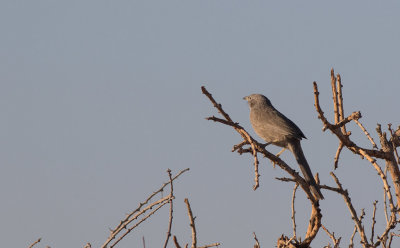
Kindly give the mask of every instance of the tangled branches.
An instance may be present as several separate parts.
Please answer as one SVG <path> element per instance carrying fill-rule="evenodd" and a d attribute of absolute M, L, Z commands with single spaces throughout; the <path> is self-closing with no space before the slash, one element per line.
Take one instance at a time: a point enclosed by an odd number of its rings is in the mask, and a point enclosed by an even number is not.
<path fill-rule="evenodd" d="M 340 155 L 345 147 L 355 154 L 367 159 L 376 171 L 383 184 L 386 222 L 386 227 L 380 235 L 375 235 L 376 211 L 377 200 L 373 205 L 373 218 L 370 238 L 368 239 L 363 222 L 364 210 L 358 215 L 353 205 L 348 190 L 344 188 L 336 175 L 332 171 L 330 174 L 336 186 L 320 185 L 321 189 L 332 191 L 342 196 L 354 222 L 354 231 L 351 237 L 349 247 L 353 247 L 354 236 L 358 232 L 363 247 L 391 247 L 392 239 L 400 235 L 391 231 L 398 225 L 398 207 L 400 203 L 400 172 L 399 167 L 400 161 L 397 150 L 400 145 L 400 128 L 394 131 L 388 123 L 389 139 L 378 123 L 376 130 L 380 143 L 380 148 L 360 121 L 362 116 L 360 111 L 356 111 L 345 118 L 341 78 L 339 74 L 335 75 L 332 68 L 331 73 L 331 82 L 334 112 L 334 122 L 332 123 L 326 118 L 319 102 L 319 94 L 317 83 L 313 82 L 315 106 L 318 116 L 323 125 L 323 131 L 329 130 L 339 139 L 339 145 L 334 157 L 334 169 L 338 168 Z M 303 241 L 296 234 L 296 227 L 294 206 L 295 188 L 292 197 L 292 208 L 293 236 L 289 238 L 283 234 L 277 241 L 277 247 L 285 248 L 302 247 L 309 247 L 316 236 L 321 226 L 332 241 L 334 247 L 339 247 L 341 237 L 336 237 L 334 232 L 330 232 L 322 223 L 322 216 L 318 201 L 314 198 L 306 181 L 285 162 L 275 155 L 265 149 L 266 145 L 259 143 L 238 123 L 233 121 L 223 109 L 221 104 L 216 101 L 203 85 L 202 90 L 223 118 L 213 116 L 205 118 L 231 127 L 244 139 L 234 146 L 232 150 L 240 154 L 249 153 L 253 156 L 254 172 L 254 191 L 259 187 L 259 174 L 258 170 L 259 162 L 258 155 L 260 154 L 270 160 L 274 165 L 276 164 L 291 177 L 277 179 L 288 182 L 294 182 L 302 188 L 311 204 L 311 214 L 306 235 Z M 347 130 L 346 125 L 352 121 L 360 128 L 372 145 L 372 149 L 359 146 L 350 138 L 351 132 Z M 390 175 L 395 191 L 393 192 L 386 174 L 382 169 L 377 160 L 383 160 Z M 317 176 L 316 181 L 320 183 Z M 389 209 L 390 215 L 386 210 Z"/>

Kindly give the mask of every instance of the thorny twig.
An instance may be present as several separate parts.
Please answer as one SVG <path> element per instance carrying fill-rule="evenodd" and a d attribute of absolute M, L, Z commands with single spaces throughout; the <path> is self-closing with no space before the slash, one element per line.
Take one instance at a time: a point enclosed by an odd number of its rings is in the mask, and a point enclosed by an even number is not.
<path fill-rule="evenodd" d="M 145 221 L 161 208 L 165 205 L 169 203 L 169 201 L 173 199 L 174 198 L 167 197 L 168 199 L 162 201 L 155 209 L 150 212 L 134 225 L 132 227 L 128 228 L 127 227 L 127 225 L 124 225 L 124 229 L 127 229 L 114 243 L 109 246 L 111 248 L 112 248 L 116 245 L 127 235 L 135 228 Z M 151 207 L 150 209 L 152 209 Z"/>

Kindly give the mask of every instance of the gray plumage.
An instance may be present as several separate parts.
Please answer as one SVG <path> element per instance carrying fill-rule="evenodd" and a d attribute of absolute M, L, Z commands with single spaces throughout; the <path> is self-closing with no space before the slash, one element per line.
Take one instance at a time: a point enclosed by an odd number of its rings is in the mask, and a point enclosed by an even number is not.
<path fill-rule="evenodd" d="M 248 102 L 250 109 L 250 121 L 255 132 L 268 143 L 289 149 L 293 154 L 304 176 L 305 180 L 309 183 L 312 193 L 319 199 L 324 199 L 319 187 L 316 183 L 310 168 L 302 150 L 300 142 L 301 138 L 306 138 L 302 131 L 298 127 L 298 126 L 273 107 L 269 99 L 261 94 L 253 94 L 243 98 Z"/>

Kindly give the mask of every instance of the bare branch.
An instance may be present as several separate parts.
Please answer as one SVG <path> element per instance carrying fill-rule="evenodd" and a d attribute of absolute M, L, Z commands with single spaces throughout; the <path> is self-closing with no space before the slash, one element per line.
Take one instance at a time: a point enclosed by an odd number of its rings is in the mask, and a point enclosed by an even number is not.
<path fill-rule="evenodd" d="M 254 180 L 255 184 L 254 183 L 253 189 L 256 190 L 259 186 L 259 178 L 260 176 L 258 170 L 258 166 L 259 164 L 257 154 L 257 150 L 255 144 L 255 140 L 245 131 L 243 127 L 242 127 L 236 123 L 234 123 L 228 114 L 222 109 L 222 105 L 217 103 L 212 96 L 206 89 L 203 85 L 201 88 L 202 89 L 202 93 L 205 94 L 212 103 L 215 108 L 217 108 L 218 112 L 226 119 L 224 120 L 214 117 L 215 116 L 206 118 L 208 120 L 212 120 L 220 122 L 226 125 L 232 126 L 242 137 L 243 139 L 251 145 L 252 152 L 254 159 L 254 164 L 255 176 Z"/>
<path fill-rule="evenodd" d="M 400 127 L 399 125 L 396 131 L 395 130 L 393 137 L 395 138 L 392 141 L 395 146 L 396 147 L 400 146 Z"/>
<path fill-rule="evenodd" d="M 373 148 L 377 149 L 378 148 L 372 137 L 371 137 L 369 133 L 363 125 L 356 119 L 354 121 L 361 129 L 370 141 L 372 143 L 373 147 Z"/>
<path fill-rule="evenodd" d="M 340 154 L 344 146 L 345 145 L 341 142 L 340 141 L 336 154 L 335 153 L 334 164 L 334 169 L 337 169 L 338 167 L 338 163 Z M 344 125 L 343 127 L 345 127 Z"/>
<path fill-rule="evenodd" d="M 232 151 L 233 152 L 234 152 L 242 148 L 244 145 L 249 144 L 247 141 L 242 141 L 242 142 L 238 144 L 233 146 Z"/>
<path fill-rule="evenodd" d="M 185 200 L 184 200 L 187 206 L 188 214 L 190 222 L 190 226 L 192 231 L 192 248 L 197 248 L 197 236 L 195 224 L 194 219 L 190 205 L 189 201 L 186 197 Z"/>
<path fill-rule="evenodd" d="M 89 243 L 88 243 L 83 247 L 86 248 L 92 248 L 91 244 Z M 145 247 L 144 246 L 144 248 L 145 248 Z"/>
<path fill-rule="evenodd" d="M 366 236 L 364 230 L 361 220 L 362 220 L 362 217 L 358 218 L 357 215 L 356 211 L 353 206 L 351 202 L 351 200 L 347 191 L 343 189 L 341 184 L 336 176 L 332 171 L 330 174 L 332 176 L 338 187 L 343 193 L 342 195 L 345 202 L 348 207 L 353 220 L 354 221 L 361 238 L 361 241 L 364 247 L 368 247 L 369 244 Z"/>
<path fill-rule="evenodd" d="M 296 232 L 296 228 L 295 213 L 296 213 L 295 208 L 295 199 L 296 191 L 299 185 L 300 184 L 296 183 L 294 189 L 293 188 L 292 199 L 292 215 L 293 231 L 293 235 L 295 239 L 297 237 Z"/>
<path fill-rule="evenodd" d="M 258 240 L 256 235 L 254 231 L 253 233 L 255 241 L 255 243 L 254 248 L 261 248 L 261 247 Z"/>
<path fill-rule="evenodd" d="M 388 155 L 384 152 L 378 150 L 374 150 L 358 147 L 354 142 L 350 140 L 349 135 L 344 135 L 339 128 L 340 126 L 336 125 L 332 125 L 326 118 L 324 115 L 324 113 L 321 108 L 319 102 L 319 95 L 318 88 L 316 82 L 314 82 L 314 88 L 315 104 L 316 110 L 318 113 L 318 118 L 322 120 L 323 126 L 324 124 L 323 130 L 329 129 L 332 133 L 336 135 L 340 141 L 341 142 L 351 151 L 356 154 L 360 155 L 360 151 L 362 150 L 370 156 L 378 158 L 384 159 L 388 158 Z M 358 118 L 358 116 L 359 112 L 355 112 L 350 116 L 354 116 L 353 117 L 349 117 L 346 119 L 353 119 L 351 120 Z"/>
<path fill-rule="evenodd" d="M 400 234 L 397 234 L 392 232 L 391 234 L 390 232 L 390 237 L 388 247 L 391 247 L 391 243 L 393 239 L 393 237 L 400 237 Z"/>
<path fill-rule="evenodd" d="M 331 80 L 332 94 L 334 110 L 334 116 L 335 124 L 339 123 L 339 113 L 338 109 L 339 109 L 338 99 L 336 85 L 336 78 L 334 74 L 334 70 L 332 67 L 331 72 Z"/>
<path fill-rule="evenodd" d="M 333 242 L 334 248 L 339 248 L 340 240 L 341 242 L 341 238 L 340 236 L 337 240 L 333 231 L 333 233 L 330 233 L 328 229 L 323 225 L 320 226 L 323 228 L 323 229 L 332 240 Z"/>
<path fill-rule="evenodd" d="M 358 110 L 357 112 L 353 112 L 353 113 L 336 124 L 331 126 L 331 128 L 335 129 L 343 127 L 348 123 L 353 120 L 356 121 L 362 117 L 360 112 Z M 344 134 L 342 135 L 348 135 L 346 134 L 348 133 Z"/>
<path fill-rule="evenodd" d="M 217 242 L 218 243 L 215 243 L 203 246 L 197 248 L 204 248 L 217 247 L 221 245 L 221 244 Z"/>
<path fill-rule="evenodd" d="M 34 247 L 37 243 L 41 242 L 41 238 L 39 238 L 39 239 L 32 243 L 29 247 L 30 248 Z"/>
<path fill-rule="evenodd" d="M 340 74 L 337 74 L 336 79 L 337 77 L 337 82 L 336 87 L 338 95 L 337 97 L 339 108 L 339 119 L 341 122 L 344 118 L 344 111 L 343 100 L 342 89 L 343 85 L 341 83 L 341 78 Z M 346 126 L 342 126 L 342 133 L 347 135 Z"/>
<path fill-rule="evenodd" d="M 376 205 L 378 201 L 374 201 L 373 206 L 372 224 L 371 231 L 371 235 L 370 240 L 373 245 L 374 242 L 374 229 L 376 222 L 375 216 L 376 214 Z"/>
<path fill-rule="evenodd" d="M 192 243 L 191 248 L 204 248 L 215 247 L 220 245 L 221 244 L 217 242 L 215 243 L 206 245 L 198 247 L 197 246 L 197 234 L 195 224 L 195 217 L 193 217 L 193 215 L 189 201 L 186 197 L 184 201 L 185 201 L 187 207 L 189 219 L 190 221 L 190 225 L 192 232 Z M 174 243 L 177 244 L 177 243 L 178 242 Z M 176 247 L 178 248 L 178 246 Z"/>
<path fill-rule="evenodd" d="M 174 243 L 176 247 L 177 248 L 181 248 L 180 244 L 179 244 L 177 239 L 175 235 L 174 234 L 173 239 Z"/>
<path fill-rule="evenodd" d="M 207 96 L 214 106 L 225 119 L 229 122 L 233 123 L 232 119 L 230 117 L 226 112 L 222 110 L 222 105 L 217 103 L 212 96 L 206 89 L 203 85 L 201 88 L 203 94 L 205 94 Z"/>
<path fill-rule="evenodd" d="M 399 167 L 396 160 L 393 149 L 393 145 L 389 143 L 389 142 L 386 137 L 386 133 L 384 132 L 382 133 L 380 124 L 378 124 L 376 130 L 379 136 L 380 142 L 383 152 L 387 155 L 385 160 L 386 166 L 387 166 L 389 171 L 392 178 L 392 181 L 394 185 L 396 198 L 397 198 L 397 205 L 399 205 L 400 207 L 400 172 Z"/>
<path fill-rule="evenodd" d="M 385 188 L 383 186 L 384 193 L 383 191 L 384 199 L 384 212 L 387 225 L 389 224 L 389 221 L 387 209 L 388 209 L 387 204 L 387 196 Z M 386 166 L 385 169 L 384 174 L 387 178 L 387 173 L 388 167 Z"/>
<path fill-rule="evenodd" d="M 355 235 L 357 231 L 357 226 L 354 226 L 354 229 L 350 239 L 349 248 L 353 248 L 354 246 L 353 240 L 354 240 Z"/>
<path fill-rule="evenodd" d="M 168 244 L 169 239 L 171 235 L 171 231 L 173 218 L 173 202 L 172 198 L 174 197 L 173 190 L 173 182 L 172 178 L 171 171 L 169 168 L 167 171 L 170 181 L 170 190 L 171 200 L 169 201 L 170 203 L 169 220 L 167 235 L 164 245 L 164 248 L 166 248 Z"/>
<path fill-rule="evenodd" d="M 277 242 L 277 248 L 293 248 L 302 247 L 300 243 L 299 245 L 296 240 L 292 238 L 290 239 L 287 237 L 283 235 L 281 235 Z M 308 247 L 307 245 L 304 247 Z"/>
<path fill-rule="evenodd" d="M 139 221 L 134 225 L 126 230 L 115 242 L 114 240 L 114 243 L 110 245 L 110 248 L 112 248 L 116 245 L 127 235 L 135 228 L 140 225 L 140 224 L 146 220 L 156 212 L 162 207 L 167 204 L 168 204 L 169 201 L 163 201 L 159 206 L 145 216 Z M 126 229 L 126 226 L 124 226 L 124 229 Z"/>
<path fill-rule="evenodd" d="M 360 150 L 360 152 L 374 167 L 378 174 L 381 178 L 383 182 L 385 191 L 387 195 L 389 203 L 390 209 L 391 209 L 393 213 L 395 208 L 394 205 L 392 195 L 390 189 L 390 187 L 388 183 L 387 178 L 383 172 L 381 168 L 377 163 L 376 160 L 371 157 L 366 153 L 362 150 Z"/>
<path fill-rule="evenodd" d="M 392 148 L 395 154 L 397 160 L 397 164 L 400 165 L 400 160 L 397 150 L 397 148 L 395 140 L 398 139 L 398 138 L 391 128 L 391 124 L 388 124 L 388 130 L 390 131 L 391 137 L 390 141 L 393 147 L 394 148 Z"/>

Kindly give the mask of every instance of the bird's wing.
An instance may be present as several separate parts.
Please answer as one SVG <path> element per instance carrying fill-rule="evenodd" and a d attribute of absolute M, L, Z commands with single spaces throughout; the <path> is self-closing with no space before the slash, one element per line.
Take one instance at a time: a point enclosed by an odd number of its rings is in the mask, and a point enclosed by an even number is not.
<path fill-rule="evenodd" d="M 305 138 L 305 136 L 298 126 L 284 115 L 274 108 L 266 108 L 257 110 L 258 113 L 255 113 L 258 119 L 259 119 L 258 123 L 263 123 L 263 125 L 257 128 L 264 129 L 266 133 L 270 130 L 272 130 L 278 134 L 286 136 L 291 136 L 298 139 Z"/>

